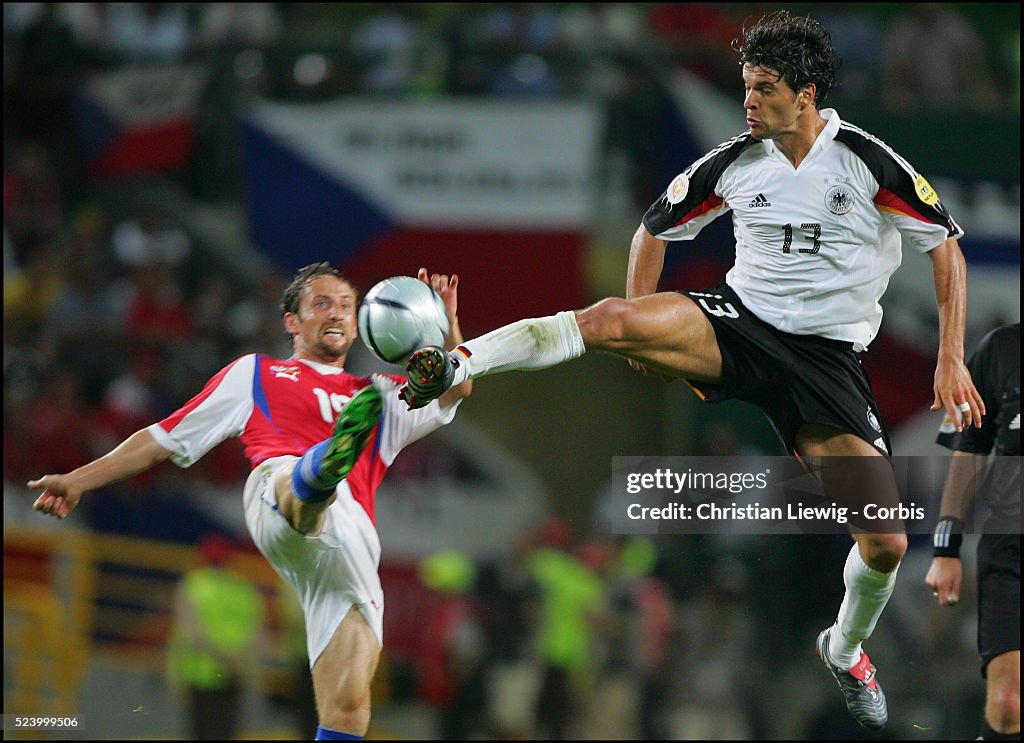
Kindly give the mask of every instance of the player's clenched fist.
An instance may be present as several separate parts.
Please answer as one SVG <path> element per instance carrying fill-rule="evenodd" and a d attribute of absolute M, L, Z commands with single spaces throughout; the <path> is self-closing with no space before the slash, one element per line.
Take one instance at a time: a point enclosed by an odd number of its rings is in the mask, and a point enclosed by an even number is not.
<path fill-rule="evenodd" d="M 34 509 L 61 519 L 67 517 L 76 506 L 82 494 L 70 487 L 65 475 L 46 475 L 36 480 L 28 481 L 27 486 L 31 488 L 42 488 L 43 492 L 34 503 Z"/>

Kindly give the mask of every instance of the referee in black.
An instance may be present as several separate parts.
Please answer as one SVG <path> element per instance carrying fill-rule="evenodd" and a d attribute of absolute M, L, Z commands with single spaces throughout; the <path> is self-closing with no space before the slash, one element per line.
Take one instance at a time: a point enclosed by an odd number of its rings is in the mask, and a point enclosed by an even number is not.
<path fill-rule="evenodd" d="M 969 521 L 975 501 L 975 484 L 980 482 L 983 502 L 992 511 L 982 527 L 977 556 L 978 638 L 982 677 L 986 678 L 986 701 L 980 738 L 985 740 L 1020 739 L 1020 516 L 1021 496 L 1020 453 L 1020 323 L 997 328 L 986 335 L 968 365 L 987 412 L 981 428 L 964 428 L 959 434 L 953 421 L 947 417 L 936 441 L 954 451 L 942 499 L 940 517 L 933 536 L 934 556 L 925 580 L 941 606 L 955 606 L 959 599 L 963 569 L 959 555 L 965 521 Z M 987 455 L 994 451 L 992 462 L 986 462 Z"/>

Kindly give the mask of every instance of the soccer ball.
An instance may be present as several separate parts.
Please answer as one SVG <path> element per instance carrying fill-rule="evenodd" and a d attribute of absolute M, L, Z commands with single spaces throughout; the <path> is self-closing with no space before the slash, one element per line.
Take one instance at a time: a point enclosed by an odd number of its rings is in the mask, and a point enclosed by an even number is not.
<path fill-rule="evenodd" d="M 382 281 L 373 286 L 365 296 L 358 311 L 359 334 L 367 347 L 375 356 L 389 363 L 398 363 L 420 348 L 430 345 L 443 346 L 450 330 L 446 309 L 442 298 L 425 283 L 411 276 L 396 276 Z"/>

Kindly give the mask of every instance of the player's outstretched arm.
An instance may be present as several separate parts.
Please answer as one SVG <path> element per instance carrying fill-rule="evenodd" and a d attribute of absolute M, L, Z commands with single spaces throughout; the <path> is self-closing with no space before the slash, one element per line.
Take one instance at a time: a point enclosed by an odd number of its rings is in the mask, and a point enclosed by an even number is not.
<path fill-rule="evenodd" d="M 49 474 L 28 482 L 27 487 L 44 490 L 34 503 L 34 509 L 63 520 L 69 515 L 85 492 L 129 478 L 153 467 L 169 458 L 172 452 L 160 445 L 147 430 L 142 429 L 131 436 L 109 453 L 67 474 Z"/>
<path fill-rule="evenodd" d="M 430 274 L 424 266 L 418 270 L 417 278 L 430 286 L 444 301 L 450 325 L 449 335 L 446 344 L 446 350 L 452 350 L 464 341 L 459 324 L 458 315 L 458 289 L 459 277 L 455 274 L 450 275 Z M 460 399 L 466 398 L 471 394 L 473 381 L 469 379 L 448 389 L 439 399 L 439 405 L 448 406 Z"/>
<path fill-rule="evenodd" d="M 940 342 L 933 389 L 935 398 L 930 410 L 937 410 L 944 407 L 950 419 L 956 422 L 959 431 L 965 426 L 973 425 L 980 428 L 985 410 L 984 402 L 973 382 L 964 361 L 964 336 L 966 320 L 966 264 L 956 238 L 951 237 L 928 253 L 932 261 L 940 329 Z"/>

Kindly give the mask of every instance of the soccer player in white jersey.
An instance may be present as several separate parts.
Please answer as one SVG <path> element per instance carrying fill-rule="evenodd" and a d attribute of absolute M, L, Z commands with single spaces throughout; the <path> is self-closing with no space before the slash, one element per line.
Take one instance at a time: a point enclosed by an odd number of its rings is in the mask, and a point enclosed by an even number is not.
<path fill-rule="evenodd" d="M 374 516 L 375 491 L 398 453 L 405 446 L 451 421 L 461 400 L 471 392 L 471 383 L 454 385 L 430 406 L 410 412 L 397 396 L 403 378 L 376 374 L 369 378 L 356 377 L 343 369 L 347 355 L 357 336 L 357 291 L 327 262 L 301 268 L 285 291 L 281 306 L 285 328 L 293 338 L 293 356 L 282 360 L 255 353 L 240 357 L 216 374 L 193 399 L 162 421 L 136 432 L 110 453 L 67 474 L 48 474 L 27 484 L 43 490 L 34 508 L 63 520 L 74 509 L 83 493 L 131 477 L 168 459 L 186 468 L 226 438 L 240 436 L 253 469 L 244 487 L 245 522 L 256 545 L 281 576 L 296 590 L 304 611 L 308 651 L 320 724 L 316 739 L 359 739 L 365 735 L 370 721 L 370 687 L 382 646 L 383 595 L 377 569 L 381 550 Z M 442 296 L 452 325 L 448 342 L 453 346 L 462 340 L 457 317 L 457 276 L 429 274 L 421 267 L 417 276 Z"/>
<path fill-rule="evenodd" d="M 704 400 L 742 399 L 761 406 L 786 446 L 804 461 L 857 462 L 857 473 L 844 466 L 824 467 L 818 475 L 831 499 L 841 504 L 895 504 L 900 496 L 887 458 L 891 455 L 888 436 L 858 356 L 876 336 L 881 320 L 880 296 L 901 259 L 901 248 L 927 253 L 932 261 L 940 325 L 933 408 L 962 413 L 963 424 L 979 426 L 985 409 L 963 360 L 967 269 L 956 238 L 963 234 L 927 181 L 887 145 L 822 106 L 835 77 L 835 57 L 828 32 L 818 22 L 779 11 L 762 18 L 736 41 L 744 87 L 747 131 L 717 147 L 682 171 L 646 213 L 631 242 L 625 298 L 608 298 L 582 310 L 515 322 L 447 352 L 437 348 L 420 349 L 411 356 L 403 396 L 412 408 L 434 398 L 453 383 L 503 371 L 541 369 L 596 349 L 624 356 L 637 371 L 686 380 Z M 834 624 L 819 635 L 816 648 L 842 690 L 848 709 L 862 726 L 877 730 L 887 722 L 886 701 L 862 642 L 870 636 L 891 593 L 907 543 L 904 525 L 896 521 L 875 533 L 858 529 L 843 572 L 846 592 Z M 694 239 L 704 225 L 732 210 L 737 257 L 723 284 L 701 291 L 657 292 L 667 242 Z"/>

